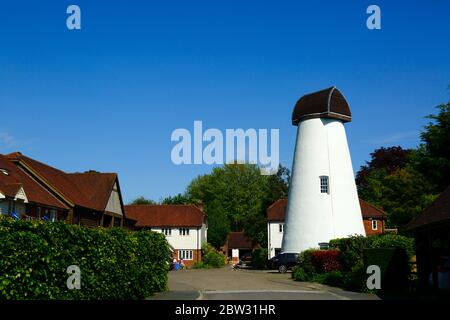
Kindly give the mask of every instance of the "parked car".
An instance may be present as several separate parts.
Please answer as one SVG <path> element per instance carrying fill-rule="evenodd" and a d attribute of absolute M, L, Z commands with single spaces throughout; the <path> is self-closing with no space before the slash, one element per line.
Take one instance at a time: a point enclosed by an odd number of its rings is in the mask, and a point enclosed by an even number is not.
<path fill-rule="evenodd" d="M 298 258 L 299 254 L 297 253 L 281 253 L 271 258 L 268 262 L 268 268 L 271 269 L 276 269 L 281 273 L 285 273 L 285 272 L 298 264 Z"/>

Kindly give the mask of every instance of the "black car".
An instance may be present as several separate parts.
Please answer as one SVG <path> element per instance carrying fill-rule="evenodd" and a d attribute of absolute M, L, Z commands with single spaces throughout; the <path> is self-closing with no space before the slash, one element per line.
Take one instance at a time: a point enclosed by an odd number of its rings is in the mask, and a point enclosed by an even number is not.
<path fill-rule="evenodd" d="M 268 265 L 269 269 L 276 269 L 281 273 L 285 273 L 285 272 L 293 267 L 298 264 L 298 258 L 299 254 L 297 253 L 280 253 L 272 258 L 268 261 Z"/>

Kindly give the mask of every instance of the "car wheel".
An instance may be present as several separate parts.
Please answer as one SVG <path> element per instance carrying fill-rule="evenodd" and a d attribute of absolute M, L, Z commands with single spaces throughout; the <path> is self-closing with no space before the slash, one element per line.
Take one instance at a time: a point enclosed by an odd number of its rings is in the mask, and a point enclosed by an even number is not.
<path fill-rule="evenodd" d="M 279 273 L 286 273 L 287 271 L 287 269 L 286 265 L 280 265 L 278 268 Z"/>

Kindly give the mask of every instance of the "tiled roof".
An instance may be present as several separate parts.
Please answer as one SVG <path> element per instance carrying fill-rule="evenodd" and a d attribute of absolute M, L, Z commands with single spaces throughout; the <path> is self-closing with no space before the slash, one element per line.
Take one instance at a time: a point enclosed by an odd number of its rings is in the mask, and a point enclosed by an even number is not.
<path fill-rule="evenodd" d="M 227 245 L 229 249 L 252 249 L 253 245 L 252 241 L 247 238 L 244 232 L 230 232 L 227 237 Z"/>
<path fill-rule="evenodd" d="M 406 226 L 407 229 L 412 231 L 417 229 L 431 226 L 436 225 L 440 223 L 446 222 L 450 222 L 450 186 L 445 191 L 440 194 L 440 196 Z"/>
<path fill-rule="evenodd" d="M 17 163 L 21 166 L 30 171 L 45 183 L 52 187 L 54 191 L 71 204 L 100 211 L 105 209 L 110 194 L 117 177 L 116 173 L 67 173 L 65 172 L 25 156 L 18 152 L 7 155 L 10 160 Z"/>
<path fill-rule="evenodd" d="M 0 191 L 10 197 L 15 197 L 20 188 L 22 186 L 29 202 L 61 209 L 67 209 L 69 208 L 54 196 L 44 187 L 23 170 L 10 161 L 6 156 L 0 154 L 0 169 L 6 170 L 8 174 L 6 175 L 0 172 Z"/>
<path fill-rule="evenodd" d="M 382 210 L 379 208 L 374 206 L 360 198 L 359 199 L 360 205 L 363 218 L 386 218 L 386 213 Z"/>
<path fill-rule="evenodd" d="M 205 214 L 199 208 L 194 205 L 124 205 L 126 217 L 132 219 L 137 220 L 136 227 L 201 227 L 203 222 L 205 221 Z"/>
<path fill-rule="evenodd" d="M 272 205 L 268 207 L 267 212 L 267 221 L 285 221 L 285 213 L 288 201 L 287 199 L 280 199 L 275 201 Z M 359 200 L 361 209 L 362 217 L 365 218 L 386 218 L 386 215 L 384 211 L 368 203 L 360 198 Z"/>
<path fill-rule="evenodd" d="M 287 205 L 287 199 L 279 199 L 269 206 L 267 210 L 267 220 L 270 221 L 284 221 L 285 219 L 285 213 Z"/>

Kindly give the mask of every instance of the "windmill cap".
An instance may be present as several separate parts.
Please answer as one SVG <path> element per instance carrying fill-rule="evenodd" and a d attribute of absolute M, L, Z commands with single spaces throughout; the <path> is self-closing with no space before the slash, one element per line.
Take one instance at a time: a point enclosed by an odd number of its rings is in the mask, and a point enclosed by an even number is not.
<path fill-rule="evenodd" d="M 301 121 L 314 118 L 331 118 L 338 119 L 344 122 L 350 122 L 352 118 L 350 108 L 345 98 L 335 86 L 329 88 L 302 96 L 297 102 L 292 113 L 292 124 L 297 126 Z"/>

